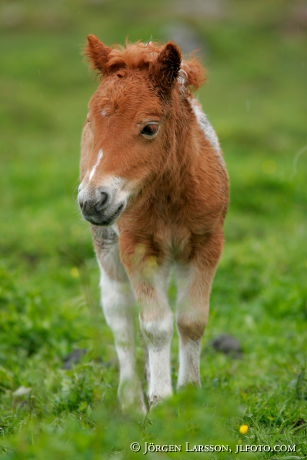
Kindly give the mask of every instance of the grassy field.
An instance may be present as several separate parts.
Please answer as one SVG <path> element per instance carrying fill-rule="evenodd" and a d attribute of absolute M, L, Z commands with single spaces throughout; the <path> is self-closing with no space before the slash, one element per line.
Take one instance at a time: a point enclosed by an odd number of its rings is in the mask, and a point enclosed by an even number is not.
<path fill-rule="evenodd" d="M 142 458 L 146 443 L 181 447 L 181 452 L 156 452 L 149 452 L 144 458 L 194 459 L 202 455 L 210 460 L 244 458 L 307 459 L 307 186 L 307 118 L 307 23 L 305 2 L 280 0 L 249 2 L 241 0 L 209 2 L 160 0 L 154 2 L 114 0 L 54 0 L 50 2 L 13 0 L 0 3 L 1 81 L 0 125 L 1 129 L 0 311 L 0 457 L 7 460 L 102 459 Z M 204 343 L 202 362 L 203 389 L 186 389 L 160 406 L 144 420 L 122 415 L 118 409 L 116 398 L 118 371 L 111 333 L 105 323 L 99 307 L 98 274 L 88 226 L 80 217 L 76 202 L 80 134 L 88 100 L 97 83 L 80 55 L 87 33 L 95 33 L 108 43 L 153 39 L 163 41 L 179 37 L 185 46 L 196 44 L 208 69 L 209 81 L 198 94 L 220 137 L 231 178 L 231 205 L 226 224 L 226 246 L 214 287 L 210 320 Z M 212 346 L 213 339 L 226 332 L 240 341 L 243 351 L 240 359 L 216 351 Z M 217 451 L 209 453 L 188 452 L 196 445 L 213 445 Z M 137 349 L 140 368 L 144 360 L 140 336 Z M 132 442 L 140 443 L 141 451 L 134 454 L 130 448 Z M 173 373 L 176 378 L 176 337 L 174 343 Z M 233 452 L 217 452 L 221 445 L 229 445 Z M 258 452 L 244 452 L 249 445 L 259 445 Z M 240 434 L 239 427 L 244 424 L 250 426 L 247 434 Z M 235 455 L 236 445 L 243 451 Z"/>

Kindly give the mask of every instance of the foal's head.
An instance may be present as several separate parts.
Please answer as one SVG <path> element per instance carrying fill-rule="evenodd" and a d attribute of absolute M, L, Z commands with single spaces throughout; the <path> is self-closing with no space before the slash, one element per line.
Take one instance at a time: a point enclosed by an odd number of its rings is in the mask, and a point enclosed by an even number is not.
<path fill-rule="evenodd" d="M 199 87 L 203 79 L 203 70 L 197 61 L 182 62 L 180 50 L 175 44 L 169 43 L 164 46 L 150 43 L 146 44 L 141 43 L 131 44 L 124 48 L 117 47 L 113 48 L 108 47 L 92 34 L 88 39 L 86 53 L 92 65 L 101 75 L 101 83 L 90 101 L 88 117 L 83 131 L 81 154 L 81 180 L 78 197 L 83 216 L 94 225 L 111 225 L 125 209 L 131 196 L 136 195 L 145 183 L 160 172 L 166 160 L 166 155 L 173 138 L 172 119 L 180 113 L 180 104 L 189 94 L 189 86 Z"/>

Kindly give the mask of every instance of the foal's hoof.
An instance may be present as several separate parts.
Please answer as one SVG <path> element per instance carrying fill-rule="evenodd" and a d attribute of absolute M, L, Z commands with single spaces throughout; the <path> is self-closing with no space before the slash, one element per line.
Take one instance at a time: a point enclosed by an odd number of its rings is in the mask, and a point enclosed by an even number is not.
<path fill-rule="evenodd" d="M 143 417 L 146 416 L 146 415 L 148 411 L 143 398 L 142 399 L 142 400 L 135 401 L 134 403 L 128 402 L 126 401 L 120 402 L 121 409 L 124 414 L 130 415 L 134 415 Z"/>
<path fill-rule="evenodd" d="M 146 415 L 147 409 L 144 400 L 144 395 L 141 386 L 139 382 L 131 381 L 126 381 L 121 383 L 118 390 L 118 397 L 122 411 L 127 414 L 133 414 Z"/>
<path fill-rule="evenodd" d="M 149 401 L 149 405 L 150 409 L 151 409 L 159 404 L 162 400 L 163 399 L 157 396 L 158 395 L 154 395 L 150 397 Z"/>
<path fill-rule="evenodd" d="M 155 395 L 157 394 L 150 395 L 148 396 L 149 410 L 153 409 L 155 407 L 167 399 L 172 396 L 172 393 L 167 393 L 169 394 L 161 395 Z"/>

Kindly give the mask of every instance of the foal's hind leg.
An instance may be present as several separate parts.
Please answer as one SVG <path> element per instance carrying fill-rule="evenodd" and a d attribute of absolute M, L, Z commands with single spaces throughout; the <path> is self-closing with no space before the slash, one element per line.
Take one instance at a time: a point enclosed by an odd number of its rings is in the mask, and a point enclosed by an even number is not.
<path fill-rule="evenodd" d="M 178 287 L 177 324 L 179 334 L 179 369 L 177 386 L 181 387 L 187 384 L 192 383 L 197 385 L 201 385 L 200 369 L 201 340 L 208 321 L 210 297 L 211 289 L 219 257 L 222 247 L 221 237 L 210 242 L 210 244 L 199 250 L 197 255 L 197 259 L 187 266 L 179 268 L 177 273 Z"/>
<path fill-rule="evenodd" d="M 144 413 L 146 410 L 141 385 L 136 372 L 134 332 L 134 321 L 133 308 L 135 301 L 128 279 L 120 260 L 117 242 L 108 243 L 107 241 L 98 241 L 94 233 L 94 238 L 97 257 L 101 272 L 100 286 L 101 286 L 102 305 L 106 321 L 113 333 L 119 365 L 120 376 L 119 381 L 118 395 L 122 409 L 127 410 L 132 409 Z M 113 230 L 108 229 L 109 232 Z"/>

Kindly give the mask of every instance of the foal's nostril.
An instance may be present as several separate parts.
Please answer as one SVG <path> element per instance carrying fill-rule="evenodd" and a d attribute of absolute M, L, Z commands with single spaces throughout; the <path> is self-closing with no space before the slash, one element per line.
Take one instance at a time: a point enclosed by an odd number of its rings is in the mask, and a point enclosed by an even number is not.
<path fill-rule="evenodd" d="M 92 212 L 93 207 L 93 203 L 91 201 L 85 200 L 79 200 L 79 205 L 81 210 L 84 215 L 87 214 L 91 214 Z"/>
<path fill-rule="evenodd" d="M 78 201 L 79 205 L 81 209 L 82 210 L 83 210 L 85 203 L 83 199 L 79 198 Z"/>
<path fill-rule="evenodd" d="M 107 202 L 109 197 L 108 193 L 104 191 L 100 191 L 101 197 L 101 204 L 103 205 Z"/>
<path fill-rule="evenodd" d="M 109 200 L 109 194 L 104 190 L 106 189 L 101 189 L 98 191 L 100 196 L 99 197 L 95 205 L 95 209 L 98 211 L 100 211 L 104 209 Z"/>

